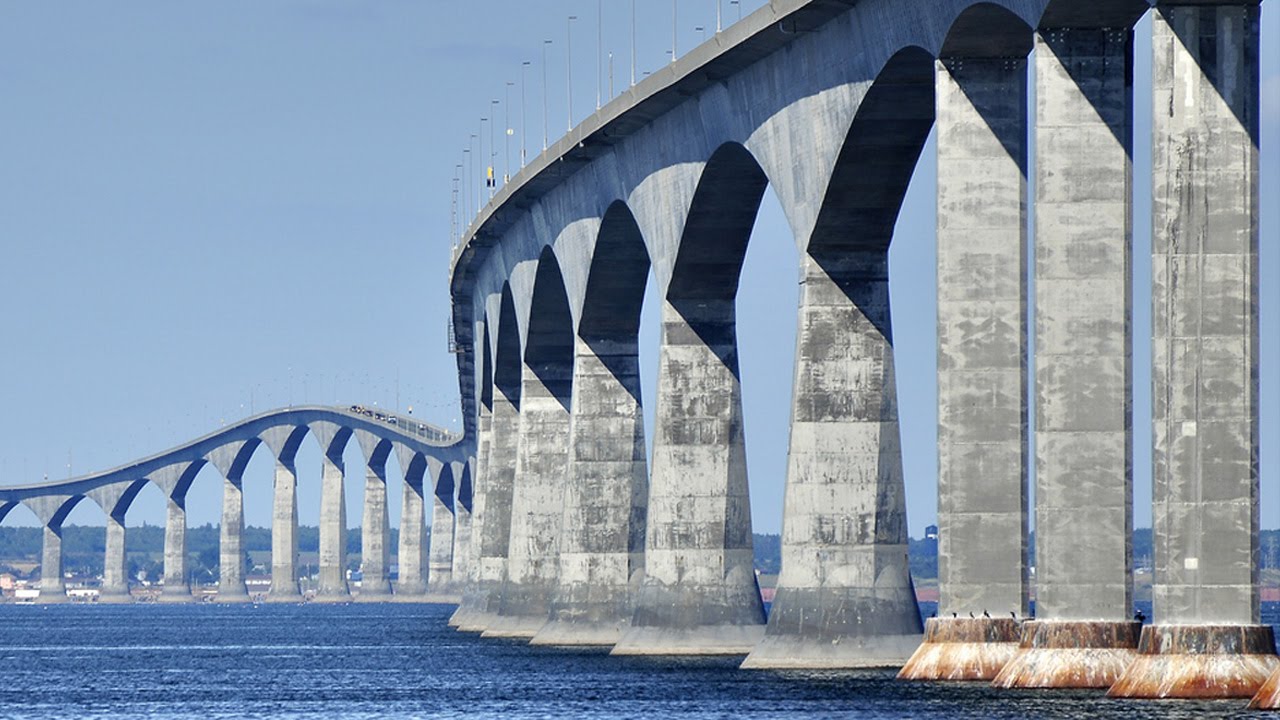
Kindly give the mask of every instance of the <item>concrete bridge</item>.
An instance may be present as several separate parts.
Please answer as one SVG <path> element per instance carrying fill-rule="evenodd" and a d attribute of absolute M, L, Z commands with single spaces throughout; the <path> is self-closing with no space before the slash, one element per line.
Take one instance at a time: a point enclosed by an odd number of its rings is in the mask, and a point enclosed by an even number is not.
<path fill-rule="evenodd" d="M 63 581 L 61 536 L 64 519 L 86 498 L 100 506 L 107 518 L 104 571 L 101 602 L 130 602 L 125 553 L 125 515 L 137 495 L 150 482 L 167 497 L 162 601 L 179 602 L 193 599 L 186 566 L 186 496 L 193 480 L 205 465 L 213 465 L 224 478 L 218 602 L 249 602 L 243 575 L 243 474 L 253 455 L 264 447 L 277 461 L 273 491 L 272 578 L 268 601 L 300 601 L 298 568 L 297 450 L 310 433 L 322 448 L 318 600 L 339 602 L 352 599 L 346 576 L 346 521 L 344 449 L 354 437 L 366 459 L 362 537 L 363 580 L 357 600 L 455 601 L 459 591 L 452 577 L 455 564 L 452 555 L 455 534 L 465 544 L 469 525 L 471 474 L 463 438 L 409 417 L 354 406 L 345 408 L 299 406 L 262 413 L 175 448 L 108 471 L 50 483 L 0 488 L 0 521 L 19 504 L 30 508 L 44 526 L 40 603 L 66 601 Z M 387 505 L 386 462 L 394 451 L 404 475 L 398 581 L 393 591 L 389 578 L 389 523 Z M 427 496 L 432 498 L 432 540 L 428 554 L 424 534 Z"/>
<path fill-rule="evenodd" d="M 1251 696 L 1278 665 L 1271 629 L 1260 624 L 1257 582 L 1259 0 L 1042 0 L 776 0 L 615 99 L 534 160 L 483 209 L 455 255 L 451 286 L 466 430 L 476 469 L 470 543 L 455 545 L 465 597 L 453 621 L 461 629 L 546 643 L 611 645 L 618 654 L 743 653 L 752 668 L 904 666 L 904 678 L 987 679 L 1007 687 L 1109 687 L 1120 696 Z M 801 295 L 779 587 L 767 622 L 754 576 L 734 315 L 741 265 L 762 195 L 771 185 L 780 201 L 800 252 Z M 910 577 L 886 259 L 901 203 L 927 137 L 937 127 L 938 266 L 938 279 L 940 613 L 922 628 Z M 1132 615 L 1132 261 L 1133 27 L 1148 12 L 1154 21 L 1154 108 L 1153 163 L 1154 292 L 1154 350 L 1155 624 L 1141 629 Z M 646 462 L 637 356 L 639 316 L 650 272 L 661 292 L 662 337 L 652 464 Z M 1028 523 L 1036 512 L 1036 618 L 1029 618 Z M 1035 243 L 1034 323 L 1028 323 L 1028 243 Z M 1036 102 L 1028 128 L 1028 62 L 1033 49 Z M 1029 508 L 1028 467 L 1037 465 L 1036 505 Z"/>

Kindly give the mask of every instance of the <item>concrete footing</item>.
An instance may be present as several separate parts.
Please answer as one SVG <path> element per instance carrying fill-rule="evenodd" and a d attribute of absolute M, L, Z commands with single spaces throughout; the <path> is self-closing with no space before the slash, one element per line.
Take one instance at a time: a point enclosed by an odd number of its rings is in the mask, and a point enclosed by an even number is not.
<path fill-rule="evenodd" d="M 627 627 L 624 622 L 598 623 L 585 623 L 550 621 L 545 624 L 530 641 L 530 645 L 541 646 L 584 647 L 613 647 L 622 639 Z"/>
<path fill-rule="evenodd" d="M 1280 665 L 1276 654 L 1272 627 L 1262 625 L 1156 625 L 1143 628 L 1136 658 L 1107 694 L 1114 698 L 1253 698 Z"/>
<path fill-rule="evenodd" d="M 109 591 L 105 592 L 100 592 L 97 602 L 100 604 L 130 604 L 134 602 L 132 595 L 127 591 L 116 591 L 112 592 Z"/>
<path fill-rule="evenodd" d="M 252 602 L 252 598 L 248 595 L 247 591 L 242 590 L 236 591 L 229 591 L 225 592 L 220 590 L 214 597 L 214 601 L 221 604 L 247 604 Z"/>
<path fill-rule="evenodd" d="M 175 587 L 166 586 L 162 591 L 158 598 L 158 602 L 165 603 L 187 603 L 194 602 L 195 599 L 189 586 L 184 585 Z"/>
<path fill-rule="evenodd" d="M 484 638 L 502 638 L 531 640 L 546 623 L 546 617 L 503 615 L 495 615 L 480 635 Z"/>
<path fill-rule="evenodd" d="M 627 631 L 611 651 L 611 655 L 651 656 L 670 655 L 697 655 L 701 656 L 722 655 L 747 655 L 764 637 L 765 625 L 720 625 L 685 628 L 651 627 L 634 627 Z"/>
<path fill-rule="evenodd" d="M 999 688 L 1110 688 L 1135 659 L 1142 626 L 1140 622 L 1066 621 L 1030 621 L 1023 624 L 1020 647 L 1017 653 L 994 679 L 993 686 Z"/>
<path fill-rule="evenodd" d="M 924 681 L 989 681 L 995 678 L 1003 667 L 1017 654 L 1020 637 L 1019 622 L 1012 618 L 931 618 L 926 621 L 924 641 L 896 677 L 901 680 Z"/>
<path fill-rule="evenodd" d="M 1254 696 L 1248 707 L 1252 710 L 1280 710 L 1280 669 L 1276 669 Z"/>
<path fill-rule="evenodd" d="M 299 592 L 295 588 L 295 592 L 278 592 L 274 590 L 269 591 L 264 600 L 266 603 L 279 604 L 296 604 L 304 602 L 304 596 Z"/>

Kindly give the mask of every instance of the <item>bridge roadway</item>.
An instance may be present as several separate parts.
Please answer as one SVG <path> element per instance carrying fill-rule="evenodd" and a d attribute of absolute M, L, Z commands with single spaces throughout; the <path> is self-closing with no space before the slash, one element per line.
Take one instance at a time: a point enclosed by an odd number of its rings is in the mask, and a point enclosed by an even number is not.
<path fill-rule="evenodd" d="M 1125 696 L 1250 696 L 1278 664 L 1270 628 L 1260 625 L 1257 583 L 1259 0 L 776 0 L 611 101 L 523 169 L 480 213 L 455 253 L 450 286 L 466 432 L 475 449 L 474 515 L 461 606 L 451 622 L 464 630 L 547 643 L 611 645 L 616 653 L 748 653 L 746 667 L 902 666 L 908 679 L 989 679 L 1009 687 L 1103 687 Z M 783 526 L 783 570 L 767 623 L 751 567 L 751 532 L 735 330 L 735 302 L 744 252 L 765 187 L 775 190 L 800 251 L 801 302 Z M 938 265 L 895 271 L 935 273 L 938 281 L 940 609 L 923 643 L 906 557 L 906 524 L 888 286 L 888 252 L 904 195 L 930 131 L 937 131 Z M 1139 629 L 1132 611 L 1132 302 L 1134 26 L 1150 12 L 1153 32 L 1153 130 L 1153 281 L 1154 333 L 1155 626 Z M 645 459 L 637 353 L 640 310 L 650 272 L 659 286 L 663 328 L 652 464 Z M 1029 622 L 1028 520 L 1036 512 L 1036 618 Z M 1031 462 L 1038 468 L 1034 511 L 1028 481 Z"/>
<path fill-rule="evenodd" d="M 455 526 L 455 512 L 469 518 L 471 471 L 463 437 L 412 418 L 376 409 L 298 406 L 261 413 L 164 452 L 113 469 L 59 481 L 0 488 L 0 521 L 19 504 L 29 507 L 44 525 L 40 602 L 65 601 L 61 540 L 62 524 L 76 505 L 87 498 L 98 504 L 107 516 L 105 559 L 101 602 L 130 602 L 125 554 L 125 516 L 132 502 L 147 482 L 159 488 L 167 499 L 162 601 L 188 601 L 192 596 L 186 565 L 186 495 L 193 480 L 205 465 L 213 465 L 224 477 L 218 602 L 249 601 L 243 577 L 243 472 L 255 452 L 265 446 L 275 459 L 272 535 L 272 583 L 267 600 L 299 601 L 296 482 L 295 454 L 309 432 L 318 442 L 322 452 L 319 601 L 342 601 L 352 598 L 346 578 L 346 521 L 344 449 L 353 437 L 367 459 L 362 534 L 362 584 L 357 600 L 454 600 L 458 592 L 452 579 L 454 534 L 467 528 Z M 393 595 L 388 573 L 389 537 L 386 491 L 386 460 L 394 450 L 404 475 L 398 581 Z M 432 489 L 432 540 L 429 554 L 425 545 L 426 480 Z"/>

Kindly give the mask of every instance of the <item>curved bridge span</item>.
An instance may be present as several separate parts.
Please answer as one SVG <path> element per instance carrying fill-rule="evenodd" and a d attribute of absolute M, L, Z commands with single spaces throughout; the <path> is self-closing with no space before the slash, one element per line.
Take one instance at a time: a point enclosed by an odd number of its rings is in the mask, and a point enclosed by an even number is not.
<path fill-rule="evenodd" d="M 1043 636 L 1023 630 L 1057 661 L 1027 661 L 1008 684 L 1108 686 L 1132 666 L 1120 694 L 1253 692 L 1277 661 L 1257 603 L 1259 0 L 776 0 L 612 101 L 529 164 L 481 211 L 455 254 L 450 286 L 466 432 L 476 448 L 475 514 L 463 603 L 453 621 L 462 629 L 547 643 L 612 645 L 615 653 L 750 653 L 749 667 L 901 666 L 920 644 L 922 629 L 910 580 L 887 257 L 904 197 L 930 132 L 937 136 L 937 267 L 938 284 L 940 612 L 928 636 L 982 659 L 959 668 L 931 655 L 915 677 L 992 677 L 1018 649 L 1019 622 L 1030 610 L 1029 519 L 1036 512 L 1036 609 Z M 742 263 L 765 188 L 775 190 L 799 251 L 800 300 L 783 529 L 783 569 L 767 625 L 753 570 L 735 312 Z M 1156 623 L 1138 663 L 1132 612 L 1132 303 L 1154 306 Z M 1134 28 L 1149 13 L 1153 35 L 1152 131 L 1153 255 L 1153 297 L 1132 297 Z M 649 275 L 660 289 L 662 332 L 652 464 L 645 452 L 636 338 Z M 1224 647 L 1269 648 L 1238 666 L 1243 682 L 1207 677 L 1177 658 L 1218 642 Z M 1030 463 L 1038 468 L 1034 510 L 1028 484 Z M 962 613 L 975 620 L 964 627 L 943 622 Z"/>
<path fill-rule="evenodd" d="M 178 601 L 192 598 L 186 566 L 186 496 L 193 480 L 206 465 L 213 465 L 224 478 L 218 601 L 248 601 L 242 559 L 243 510 L 242 475 L 254 454 L 265 447 L 276 461 L 272 534 L 272 585 L 268 599 L 300 600 L 297 557 L 296 453 L 308 433 L 316 439 L 322 451 L 320 542 L 320 583 L 316 599 L 338 601 L 352 597 L 346 578 L 346 522 L 344 449 L 354 439 L 367 462 L 362 537 L 362 580 L 360 598 L 374 600 L 390 598 L 386 462 L 394 451 L 405 479 L 399 554 L 399 580 L 394 590 L 399 599 L 450 600 L 456 593 L 451 576 L 454 532 L 466 533 L 466 519 L 455 524 L 455 511 L 469 518 L 471 499 L 471 469 L 462 436 L 409 417 L 362 407 L 298 406 L 261 413 L 169 450 L 111 469 L 65 480 L 0 488 L 0 520 L 19 504 L 30 508 L 45 526 L 40 602 L 64 601 L 61 540 L 62 523 L 81 501 L 94 501 L 107 515 L 106 556 L 100 600 L 129 601 L 129 591 L 125 568 L 125 516 L 135 497 L 149 483 L 159 488 L 167 499 L 163 600 Z M 425 544 L 426 497 L 432 497 L 432 540 L 429 554 Z"/>

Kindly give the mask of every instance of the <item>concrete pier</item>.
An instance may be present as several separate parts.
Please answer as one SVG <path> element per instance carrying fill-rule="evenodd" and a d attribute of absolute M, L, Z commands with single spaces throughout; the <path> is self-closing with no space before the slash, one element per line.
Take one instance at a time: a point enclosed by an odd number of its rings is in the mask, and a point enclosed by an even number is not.
<path fill-rule="evenodd" d="M 1027 110 L 1026 55 L 1032 42 L 1028 28 L 1024 46 L 996 47 L 1005 57 L 991 57 L 957 50 L 936 63 L 938 162 L 938 275 L 939 616 L 1028 616 L 1027 330 L 1026 225 Z M 968 665 L 989 672 L 1012 653 L 1006 635 L 993 631 L 977 635 L 999 639 L 990 658 Z M 935 664 L 936 677 L 911 676 L 915 679 L 953 678 L 958 671 Z M 966 679 L 992 679 L 993 675 Z"/>
<path fill-rule="evenodd" d="M 765 615 L 755 575 L 736 338 L 734 298 L 703 297 L 663 302 L 663 326 L 659 365 L 659 383 L 645 553 L 645 578 L 639 590 L 632 625 L 611 652 L 621 655 L 747 655 L 764 636 Z"/>
<path fill-rule="evenodd" d="M 464 561 L 466 572 L 461 601 L 458 610 L 450 617 L 449 625 L 457 628 L 474 627 L 483 621 L 476 619 L 487 609 L 487 594 L 482 581 L 481 561 L 485 535 L 481 511 L 483 507 L 490 474 L 488 458 L 490 454 L 492 441 L 492 404 L 494 400 L 491 384 L 487 394 L 482 394 L 477 431 L 477 470 L 471 486 L 471 511 L 468 515 L 466 526 L 458 525 L 468 533 L 468 543 Z M 486 361 L 485 367 L 492 367 Z"/>
<path fill-rule="evenodd" d="M 819 257 L 805 254 L 795 395 L 793 403 L 782 544 L 782 571 L 764 639 L 751 652 L 743 668 L 818 668 L 901 667 L 920 644 L 922 627 L 908 566 L 906 513 L 892 343 L 887 250 L 860 252 L 846 248 Z"/>
<path fill-rule="evenodd" d="M 1255 2 L 1159 2 L 1154 14 L 1153 291 L 1154 508 L 1155 566 L 1153 601 L 1156 625 L 1144 628 L 1138 657 L 1109 693 L 1117 697 L 1251 697 L 1277 665 L 1271 627 L 1261 626 L 1256 561 L 1258 553 L 1258 431 L 1259 6 Z"/>
<path fill-rule="evenodd" d="M 361 534 L 361 585 L 356 600 L 360 602 L 384 602 L 389 599 L 392 591 L 389 575 L 389 535 L 390 531 L 387 495 L 386 464 L 392 449 L 392 444 L 365 431 L 361 430 L 354 433 L 366 460 L 366 466 Z"/>
<path fill-rule="evenodd" d="M 322 457 L 321 500 L 319 530 L 319 581 L 315 600 L 322 602 L 345 602 L 351 599 L 346 573 L 347 560 L 346 537 L 346 513 L 343 450 L 346 441 L 330 445 Z"/>
<path fill-rule="evenodd" d="M 428 464 L 424 458 L 409 451 L 402 444 L 396 447 L 403 475 L 403 483 L 399 543 L 397 555 L 398 579 L 395 585 L 396 601 L 419 602 L 427 592 L 427 578 L 424 574 L 424 540 L 425 526 L 423 486 Z"/>
<path fill-rule="evenodd" d="M 1021 651 L 994 681 L 998 687 L 1109 688 L 1134 658 L 1140 626 L 1128 621 L 1132 607 L 1132 376 L 1131 299 L 1132 187 L 1132 23 L 1147 9 L 1144 3 L 1115 3 L 1119 27 L 1043 27 L 1036 37 L 1037 126 L 1036 257 L 1036 463 L 1037 621 L 1024 627 Z"/>
<path fill-rule="evenodd" d="M 163 587 L 160 602 L 190 602 L 193 598 L 187 570 L 185 489 L 181 495 L 172 495 L 168 498 L 164 542 L 164 568 Z"/>
<path fill-rule="evenodd" d="M 455 503 L 453 566 L 452 575 L 455 583 L 457 602 L 461 604 L 466 588 L 473 582 L 474 576 L 473 568 L 474 548 L 472 540 L 473 536 L 473 483 L 472 479 L 479 464 L 478 458 L 470 460 L 463 467 L 462 475 L 459 480 Z M 451 617 L 450 624 L 454 624 Z"/>
<path fill-rule="evenodd" d="M 569 444 L 569 478 L 564 494 L 558 589 L 551 606 L 550 620 L 533 639 L 532 644 L 559 645 L 616 645 L 632 617 L 632 582 L 643 577 L 645 525 L 648 499 L 648 479 L 637 344 L 633 333 L 631 340 L 577 339 L 575 345 L 573 419 Z"/>
<path fill-rule="evenodd" d="M 934 617 L 926 621 L 923 642 L 897 676 L 902 680 L 951 681 L 985 681 L 996 676 L 1017 653 L 1020 633 L 1020 622 L 1013 618 L 942 618 Z"/>
<path fill-rule="evenodd" d="M 223 509 L 220 530 L 220 559 L 218 593 L 216 600 L 220 602 L 248 602 L 249 598 L 244 579 L 245 556 L 243 546 L 244 525 L 242 479 L 238 477 L 225 477 L 223 483 Z"/>
<path fill-rule="evenodd" d="M 99 596 L 99 603 L 132 603 L 127 575 L 126 532 L 124 510 L 110 512 L 106 518 L 105 553 L 102 585 Z"/>
<path fill-rule="evenodd" d="M 288 462 L 276 461 L 273 492 L 272 537 L 272 581 L 267 601 L 296 602 L 301 600 L 298 569 L 298 531 L 297 472 L 291 457 Z"/>
<path fill-rule="evenodd" d="M 62 531 L 60 524 L 53 526 L 46 524 L 43 528 L 41 575 L 39 600 L 40 604 L 52 604 L 68 602 L 63 574 Z"/>
<path fill-rule="evenodd" d="M 457 603 L 459 599 L 453 574 L 454 550 L 454 506 L 456 468 L 460 468 L 462 463 L 442 465 L 434 483 L 434 492 L 430 495 L 432 509 L 431 538 L 428 557 L 428 600 L 443 603 Z M 414 502 L 420 515 L 425 513 L 425 489 L 420 485 Z M 421 548 L 418 547 L 419 561 L 421 566 Z M 419 527 L 418 532 L 420 539 L 423 530 Z M 425 519 L 418 519 L 418 525 L 422 524 Z"/>

